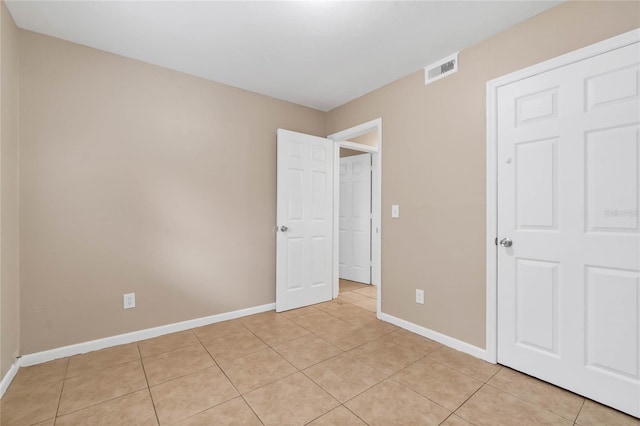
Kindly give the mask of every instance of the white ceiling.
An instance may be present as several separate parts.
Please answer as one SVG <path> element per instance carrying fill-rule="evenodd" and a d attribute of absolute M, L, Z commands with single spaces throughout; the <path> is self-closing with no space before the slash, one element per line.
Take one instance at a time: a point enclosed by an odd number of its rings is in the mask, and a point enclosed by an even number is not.
<path fill-rule="evenodd" d="M 305 1 L 296 2 L 186 1 L 18 1 L 7 1 L 7 6 L 19 27 L 252 91 L 325 111 L 332 109 L 424 67 L 450 54 L 463 49 L 560 3 L 543 1 L 401 1 L 351 2 Z"/>

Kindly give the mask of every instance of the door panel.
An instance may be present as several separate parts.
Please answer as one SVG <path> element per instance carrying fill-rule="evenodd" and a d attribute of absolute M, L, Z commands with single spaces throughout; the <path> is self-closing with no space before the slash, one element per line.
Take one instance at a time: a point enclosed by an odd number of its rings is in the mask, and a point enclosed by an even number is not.
<path fill-rule="evenodd" d="M 340 249 L 339 258 L 339 278 L 370 284 L 371 280 L 371 154 L 363 154 L 340 158 L 340 181 L 339 234 L 340 240 L 339 245 Z"/>
<path fill-rule="evenodd" d="M 586 274 L 586 289 L 587 345 L 587 364 L 597 369 L 603 369 L 616 374 L 638 379 L 638 329 L 637 316 L 639 312 L 638 305 L 638 290 L 640 273 L 636 272 L 594 267 L 587 267 Z M 611 330 L 617 330 L 612 335 Z"/>
<path fill-rule="evenodd" d="M 638 204 L 638 174 L 637 166 L 638 162 L 639 128 L 638 124 L 591 132 L 587 135 L 586 142 L 587 147 L 585 168 L 586 172 L 588 231 L 622 232 L 638 232 L 638 215 L 623 213 L 636 211 Z"/>
<path fill-rule="evenodd" d="M 516 290 L 517 306 L 516 343 L 522 346 L 527 346 L 546 352 L 557 357 L 558 349 L 557 339 L 558 335 L 558 264 L 554 262 L 547 262 L 523 259 L 518 259 L 516 266 L 517 271 Z"/>
<path fill-rule="evenodd" d="M 277 145 L 277 226 L 276 309 L 279 312 L 329 300 L 332 296 L 332 265 L 333 153 L 333 143 L 326 139 L 279 129 Z"/>
<path fill-rule="evenodd" d="M 635 44 L 498 88 L 498 236 L 512 240 L 514 245 L 498 249 L 498 362 L 566 388 L 636 416 L 640 415 L 640 236 L 638 209 L 640 182 L 640 48 Z"/>
<path fill-rule="evenodd" d="M 537 229 L 553 229 L 557 222 L 555 215 L 557 185 L 555 169 L 556 157 L 556 139 L 547 139 L 538 141 L 517 144 L 515 153 L 516 175 L 516 193 L 528 195 L 517 197 L 516 214 L 518 229 L 530 228 Z"/>

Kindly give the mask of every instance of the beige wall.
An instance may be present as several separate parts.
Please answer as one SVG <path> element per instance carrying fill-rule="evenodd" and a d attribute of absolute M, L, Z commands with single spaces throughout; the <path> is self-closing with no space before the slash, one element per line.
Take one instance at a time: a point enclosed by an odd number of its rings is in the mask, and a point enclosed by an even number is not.
<path fill-rule="evenodd" d="M 349 139 L 349 141 L 365 145 L 376 147 L 378 146 L 378 131 L 374 130 L 366 133 L 362 135 Z"/>
<path fill-rule="evenodd" d="M 485 85 L 488 80 L 627 31 L 640 27 L 640 2 L 568 2 L 524 22 L 460 53 L 458 73 L 425 87 L 422 70 L 329 112 L 327 120 L 327 134 L 333 133 L 379 117 L 383 119 L 383 183 L 382 308 L 384 312 L 480 347 L 485 347 L 485 237 L 485 213 Z M 390 204 L 401 204 L 401 218 L 396 220 L 390 218 Z M 418 306 L 415 302 L 415 288 L 425 289 L 425 304 Z"/>
<path fill-rule="evenodd" d="M 37 34 L 23 31 L 20 37 L 21 226 L 22 353 L 30 353 L 89 340 L 274 302 L 275 294 L 276 133 L 278 127 L 320 136 L 325 132 L 325 113 Z M 123 311 L 122 294 L 135 291 L 137 308 Z"/>
<path fill-rule="evenodd" d="M 0 378 L 4 377 L 14 361 L 19 349 L 19 321 L 20 301 L 18 269 L 18 117 L 17 113 L 18 101 L 18 31 L 4 3 L 0 1 L 0 183 L 0 342 Z"/>

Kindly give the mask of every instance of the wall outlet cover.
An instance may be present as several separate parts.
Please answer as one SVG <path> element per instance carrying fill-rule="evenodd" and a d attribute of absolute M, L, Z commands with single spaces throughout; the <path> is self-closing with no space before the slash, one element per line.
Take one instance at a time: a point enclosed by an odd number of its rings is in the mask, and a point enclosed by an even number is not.
<path fill-rule="evenodd" d="M 135 308 L 136 304 L 135 299 L 135 293 L 129 293 L 123 295 L 123 299 L 124 309 L 128 309 Z"/>

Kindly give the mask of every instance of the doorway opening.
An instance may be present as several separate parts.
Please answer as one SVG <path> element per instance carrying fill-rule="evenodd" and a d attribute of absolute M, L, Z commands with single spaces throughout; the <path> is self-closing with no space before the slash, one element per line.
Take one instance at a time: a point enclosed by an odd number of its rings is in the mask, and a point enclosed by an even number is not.
<path fill-rule="evenodd" d="M 328 136 L 334 143 L 334 222 L 333 279 L 333 298 L 339 296 L 341 275 L 357 282 L 374 285 L 378 288 L 376 292 L 377 316 L 381 314 L 381 176 L 382 120 L 379 118 Z M 355 179 L 358 183 L 357 205 L 358 213 L 353 215 L 354 188 L 348 189 L 348 185 L 341 185 L 341 177 L 345 176 L 343 164 L 359 163 L 358 169 L 369 161 L 369 174 L 370 178 L 368 189 L 363 178 Z M 369 259 L 369 264 L 365 271 L 362 259 Z M 363 217 L 363 209 L 368 211 L 368 218 Z M 354 183 L 354 176 L 350 176 L 350 182 Z M 364 207 L 369 202 L 369 208 Z M 346 256 L 345 250 L 350 251 Z M 356 237 L 354 242 L 354 228 Z"/>

